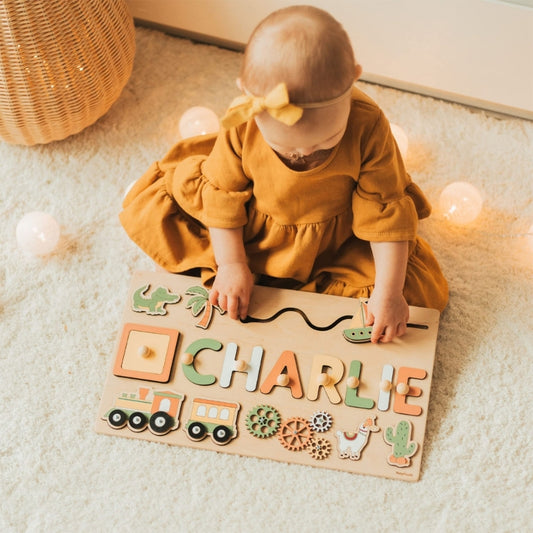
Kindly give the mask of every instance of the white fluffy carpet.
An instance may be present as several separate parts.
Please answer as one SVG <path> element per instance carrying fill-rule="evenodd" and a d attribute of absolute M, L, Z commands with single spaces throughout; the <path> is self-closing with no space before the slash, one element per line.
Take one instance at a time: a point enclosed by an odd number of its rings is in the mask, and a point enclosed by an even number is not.
<path fill-rule="evenodd" d="M 0 143 L 1 212 L 0 299 L 0 400 L 3 414 L 0 432 L 0 531 L 94 532 L 337 531 L 393 532 L 458 531 L 525 532 L 532 525 L 533 351 L 532 325 L 533 253 L 524 234 L 533 223 L 533 123 L 513 118 L 498 118 L 457 105 L 362 83 L 361 87 L 381 105 L 391 121 L 402 126 L 409 138 L 408 168 L 435 205 L 445 184 L 466 179 L 484 192 L 485 204 L 481 216 L 466 228 L 453 228 L 437 212 L 421 225 L 421 233 L 431 242 L 451 285 L 451 301 L 441 320 L 421 477 L 419 483 L 408 483 L 99 435 L 92 430 L 132 271 L 152 267 L 121 230 L 117 217 L 125 189 L 175 142 L 180 114 L 193 105 L 208 106 L 220 115 L 236 93 L 235 83 L 241 55 L 140 28 L 134 72 L 121 97 L 105 117 L 73 138 L 43 146 L 23 147 Z M 56 252 L 46 259 L 27 258 L 17 247 L 15 225 L 25 213 L 36 210 L 48 211 L 61 223 L 62 239 Z"/>

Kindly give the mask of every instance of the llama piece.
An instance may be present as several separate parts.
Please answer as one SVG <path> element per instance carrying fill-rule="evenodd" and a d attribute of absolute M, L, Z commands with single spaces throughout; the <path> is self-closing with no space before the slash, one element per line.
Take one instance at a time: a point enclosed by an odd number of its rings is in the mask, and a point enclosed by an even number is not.
<path fill-rule="evenodd" d="M 368 442 L 371 433 L 379 431 L 380 429 L 375 423 L 376 416 L 372 416 L 365 419 L 359 426 L 358 431 L 353 433 L 337 431 L 336 436 L 337 435 L 339 456 L 342 459 L 348 458 L 351 460 L 359 460 L 362 452 Z"/>

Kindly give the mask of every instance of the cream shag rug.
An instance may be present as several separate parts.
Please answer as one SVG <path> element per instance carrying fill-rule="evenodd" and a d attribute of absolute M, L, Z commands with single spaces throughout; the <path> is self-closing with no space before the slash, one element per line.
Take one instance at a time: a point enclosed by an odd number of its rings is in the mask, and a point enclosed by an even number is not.
<path fill-rule="evenodd" d="M 177 140 L 180 115 L 193 105 L 210 107 L 220 116 L 235 94 L 240 54 L 167 36 L 153 30 L 137 29 L 137 53 L 133 75 L 120 98 L 104 118 L 74 137 L 45 146 L 23 147 L 0 143 L 1 208 L 0 305 L 0 404 L 3 412 L 0 433 L 0 531 L 84 532 L 343 531 L 382 532 L 468 531 L 525 532 L 532 525 L 533 354 L 532 307 L 533 250 L 523 235 L 533 223 L 533 123 L 513 118 L 498 118 L 454 104 L 366 84 L 360 85 L 409 136 L 408 169 L 435 205 L 445 184 L 466 179 L 484 193 L 484 210 L 477 221 L 465 228 L 450 227 L 437 212 L 421 225 L 421 232 L 431 243 L 451 284 L 451 301 L 442 316 L 428 420 L 421 481 L 415 484 L 98 435 L 93 430 L 100 396 L 111 359 L 131 272 L 153 267 L 127 238 L 117 219 L 125 189 Z M 15 228 L 22 215 L 35 209 L 51 213 L 61 223 L 62 237 L 58 250 L 47 259 L 29 259 L 16 247 Z"/>

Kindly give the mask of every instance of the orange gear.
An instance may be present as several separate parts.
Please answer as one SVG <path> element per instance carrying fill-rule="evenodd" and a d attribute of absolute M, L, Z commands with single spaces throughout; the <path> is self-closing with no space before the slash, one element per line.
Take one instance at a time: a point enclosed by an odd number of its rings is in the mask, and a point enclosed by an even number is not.
<path fill-rule="evenodd" d="M 307 445 L 307 449 L 312 457 L 317 460 L 322 460 L 326 458 L 330 455 L 332 447 L 331 443 L 327 439 L 320 437 L 312 437 Z"/>
<path fill-rule="evenodd" d="M 298 451 L 304 449 L 310 441 L 312 434 L 312 430 L 307 420 L 299 417 L 294 417 L 284 422 L 279 428 L 277 437 L 281 444 L 287 449 L 291 451 Z"/>

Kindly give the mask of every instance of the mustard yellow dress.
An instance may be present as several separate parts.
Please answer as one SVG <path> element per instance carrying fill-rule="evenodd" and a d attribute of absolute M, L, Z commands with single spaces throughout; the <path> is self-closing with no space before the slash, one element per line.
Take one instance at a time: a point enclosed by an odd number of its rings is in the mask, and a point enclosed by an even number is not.
<path fill-rule="evenodd" d="M 212 283 L 217 269 L 207 227 L 231 228 L 244 227 L 244 243 L 250 267 L 258 283 L 353 297 L 368 297 L 373 289 L 375 270 L 369 241 L 411 241 L 404 294 L 409 304 L 443 310 L 448 300 L 447 283 L 428 244 L 417 235 L 417 220 L 429 215 L 430 207 L 422 192 L 406 172 L 387 120 L 376 104 L 354 87 L 351 112 L 345 136 L 321 165 L 308 171 L 295 171 L 288 168 L 262 138 L 254 120 L 214 135 L 186 139 L 176 144 L 162 160 L 153 164 L 126 196 L 119 219 L 132 240 L 166 270 L 178 273 L 200 273 L 205 284 Z"/>

